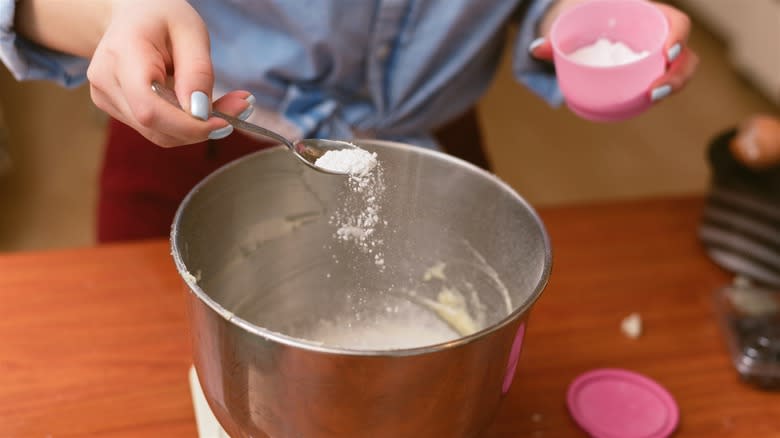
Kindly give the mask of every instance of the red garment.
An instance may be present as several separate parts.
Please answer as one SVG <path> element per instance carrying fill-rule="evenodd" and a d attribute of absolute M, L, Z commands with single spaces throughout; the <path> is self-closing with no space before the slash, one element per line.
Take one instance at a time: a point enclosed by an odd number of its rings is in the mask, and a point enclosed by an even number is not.
<path fill-rule="evenodd" d="M 97 238 L 99 242 L 167 237 L 177 208 L 185 196 L 198 182 L 224 164 L 252 152 L 269 147 L 272 143 L 260 143 L 236 131 L 224 139 L 174 148 L 163 148 L 153 144 L 133 129 L 115 120 L 111 120 L 108 129 L 108 135 L 103 165 L 99 183 L 99 194 L 97 214 Z"/>

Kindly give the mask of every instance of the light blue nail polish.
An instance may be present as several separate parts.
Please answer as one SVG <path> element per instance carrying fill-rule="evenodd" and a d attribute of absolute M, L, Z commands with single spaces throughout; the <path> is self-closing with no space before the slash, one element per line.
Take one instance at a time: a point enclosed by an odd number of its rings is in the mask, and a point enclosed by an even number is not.
<path fill-rule="evenodd" d="M 207 120 L 209 113 L 209 105 L 208 96 L 204 92 L 200 91 L 196 91 L 191 94 L 190 107 L 190 111 L 193 116 L 203 120 Z"/>
<path fill-rule="evenodd" d="M 682 47 L 680 43 L 677 43 L 668 49 L 667 54 L 667 58 L 669 62 L 673 62 L 679 55 L 681 52 Z"/>
<path fill-rule="evenodd" d="M 237 116 L 237 118 L 243 121 L 246 121 L 251 114 L 253 113 L 254 109 L 255 108 L 251 105 L 248 107 Z"/>
<path fill-rule="evenodd" d="M 651 95 L 651 99 L 654 103 L 666 97 L 671 94 L 672 88 L 670 85 L 663 85 L 656 88 L 652 90 Z"/>
<path fill-rule="evenodd" d="M 256 100 L 253 95 L 248 95 L 245 99 L 249 104 L 249 106 L 237 116 L 238 119 L 243 120 L 245 121 L 254 111 L 254 104 Z"/>
<path fill-rule="evenodd" d="M 543 44 L 546 40 L 544 37 L 539 37 L 531 42 L 528 48 L 528 52 L 533 52 L 536 48 Z"/>
<path fill-rule="evenodd" d="M 208 138 L 212 140 L 216 140 L 224 138 L 231 134 L 233 131 L 233 127 L 232 125 L 228 125 L 228 126 L 214 130 L 209 134 Z"/>

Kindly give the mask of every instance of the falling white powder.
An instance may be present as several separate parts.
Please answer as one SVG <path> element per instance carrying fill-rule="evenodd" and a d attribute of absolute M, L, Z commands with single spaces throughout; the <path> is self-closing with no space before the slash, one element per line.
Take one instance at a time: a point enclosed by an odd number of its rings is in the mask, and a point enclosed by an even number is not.
<path fill-rule="evenodd" d="M 347 190 L 338 208 L 331 218 L 331 223 L 338 227 L 334 235 L 341 241 L 354 243 L 360 251 L 373 257 L 375 263 L 380 269 L 384 269 L 384 258 L 382 248 L 382 241 L 376 237 L 378 227 L 386 223 L 380 220 L 381 204 L 385 189 L 382 169 L 376 154 L 359 148 L 326 152 L 315 164 L 331 170 L 348 174 L 347 185 Z"/>
<path fill-rule="evenodd" d="M 650 54 L 647 51 L 635 52 L 625 44 L 621 42 L 612 42 L 605 38 L 599 38 L 595 43 L 582 47 L 568 55 L 570 59 L 580 64 L 599 67 L 610 67 L 622 65 L 634 62 L 644 58 Z"/>

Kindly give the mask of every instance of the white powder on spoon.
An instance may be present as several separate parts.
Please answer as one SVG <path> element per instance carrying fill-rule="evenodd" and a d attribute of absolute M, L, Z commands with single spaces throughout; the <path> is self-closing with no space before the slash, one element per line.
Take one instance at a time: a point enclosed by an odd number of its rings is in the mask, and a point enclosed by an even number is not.
<path fill-rule="evenodd" d="M 316 160 L 315 165 L 322 168 L 332 171 L 347 174 L 351 176 L 363 176 L 369 174 L 377 164 L 377 155 L 356 147 L 352 148 L 337 150 L 329 150 Z"/>
<path fill-rule="evenodd" d="M 610 67 L 622 65 L 638 61 L 648 56 L 649 52 L 645 51 L 637 52 L 633 51 L 630 47 L 621 42 L 612 42 L 605 38 L 599 38 L 595 43 L 582 47 L 568 55 L 569 58 L 580 64 L 599 67 Z"/>

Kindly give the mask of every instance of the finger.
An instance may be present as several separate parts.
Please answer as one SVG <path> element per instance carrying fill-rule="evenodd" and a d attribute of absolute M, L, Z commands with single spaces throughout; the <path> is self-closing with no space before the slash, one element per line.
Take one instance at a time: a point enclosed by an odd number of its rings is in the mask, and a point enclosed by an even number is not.
<path fill-rule="evenodd" d="M 669 24 L 669 33 L 664 48 L 668 63 L 671 63 L 676 60 L 683 50 L 688 40 L 691 29 L 691 23 L 690 19 L 687 15 L 675 8 L 662 3 L 656 3 L 656 5 L 665 16 Z"/>
<path fill-rule="evenodd" d="M 255 97 L 251 93 L 241 90 L 228 93 L 216 100 L 213 104 L 214 109 L 221 112 L 238 118 L 242 120 L 246 120 L 254 110 Z"/>
<path fill-rule="evenodd" d="M 671 64 L 669 68 L 662 77 L 655 81 L 650 90 L 650 97 L 651 101 L 656 102 L 661 100 L 670 95 L 679 91 L 684 87 L 695 72 L 699 63 L 699 59 L 697 54 L 688 48 L 684 48 L 677 60 Z"/>
<path fill-rule="evenodd" d="M 121 88 L 110 67 L 116 59 L 113 55 L 94 59 L 88 70 L 88 77 L 90 80 L 90 94 L 92 99 L 96 106 L 107 113 L 113 118 L 127 125 L 132 127 L 140 132 L 139 127 L 132 116 L 132 112 L 122 94 Z"/>
<path fill-rule="evenodd" d="M 553 52 L 552 45 L 548 38 L 540 37 L 535 40 L 530 44 L 528 49 L 530 54 L 535 58 L 540 60 L 549 61 L 553 61 Z"/>
<path fill-rule="evenodd" d="M 93 102 L 100 108 L 108 113 L 115 119 L 134 129 L 150 141 L 155 144 L 162 147 L 170 147 L 184 145 L 181 140 L 156 131 L 150 130 L 137 125 L 133 119 L 126 116 L 129 113 L 127 108 L 121 108 L 116 106 L 122 104 L 126 107 L 126 102 L 123 100 L 118 100 L 116 105 L 115 100 L 107 93 L 94 86 L 90 86 L 90 92 Z"/>
<path fill-rule="evenodd" d="M 121 111 L 115 106 L 109 96 L 94 85 L 90 85 L 90 96 L 92 101 L 98 108 L 106 113 L 111 117 L 120 121 L 125 122 L 125 118 Z"/>
<path fill-rule="evenodd" d="M 97 49 L 87 70 L 87 78 L 89 82 L 90 90 L 90 96 L 94 104 L 99 108 L 115 119 L 122 120 L 126 118 L 121 109 L 116 106 L 113 102 L 110 90 L 114 89 L 118 89 L 119 86 L 109 65 L 113 65 L 115 59 L 108 51 Z"/>
<path fill-rule="evenodd" d="M 211 105 L 213 84 L 214 80 L 210 52 L 210 43 L 207 28 L 196 12 L 180 16 L 169 24 L 176 93 L 182 103 L 183 108 L 194 116 L 203 120 L 208 120 Z"/>
<path fill-rule="evenodd" d="M 161 98 L 152 90 L 151 85 L 153 81 L 164 82 L 165 76 L 165 68 L 160 55 L 156 48 L 144 41 L 139 41 L 138 44 L 129 44 L 119 62 L 117 79 L 122 91 L 122 98 L 128 102 L 130 114 L 137 124 L 147 129 L 155 130 L 180 140 L 185 144 L 200 142 L 206 139 L 211 131 L 226 127 L 227 123 L 216 118 L 212 118 L 205 122 L 195 118 Z"/>

